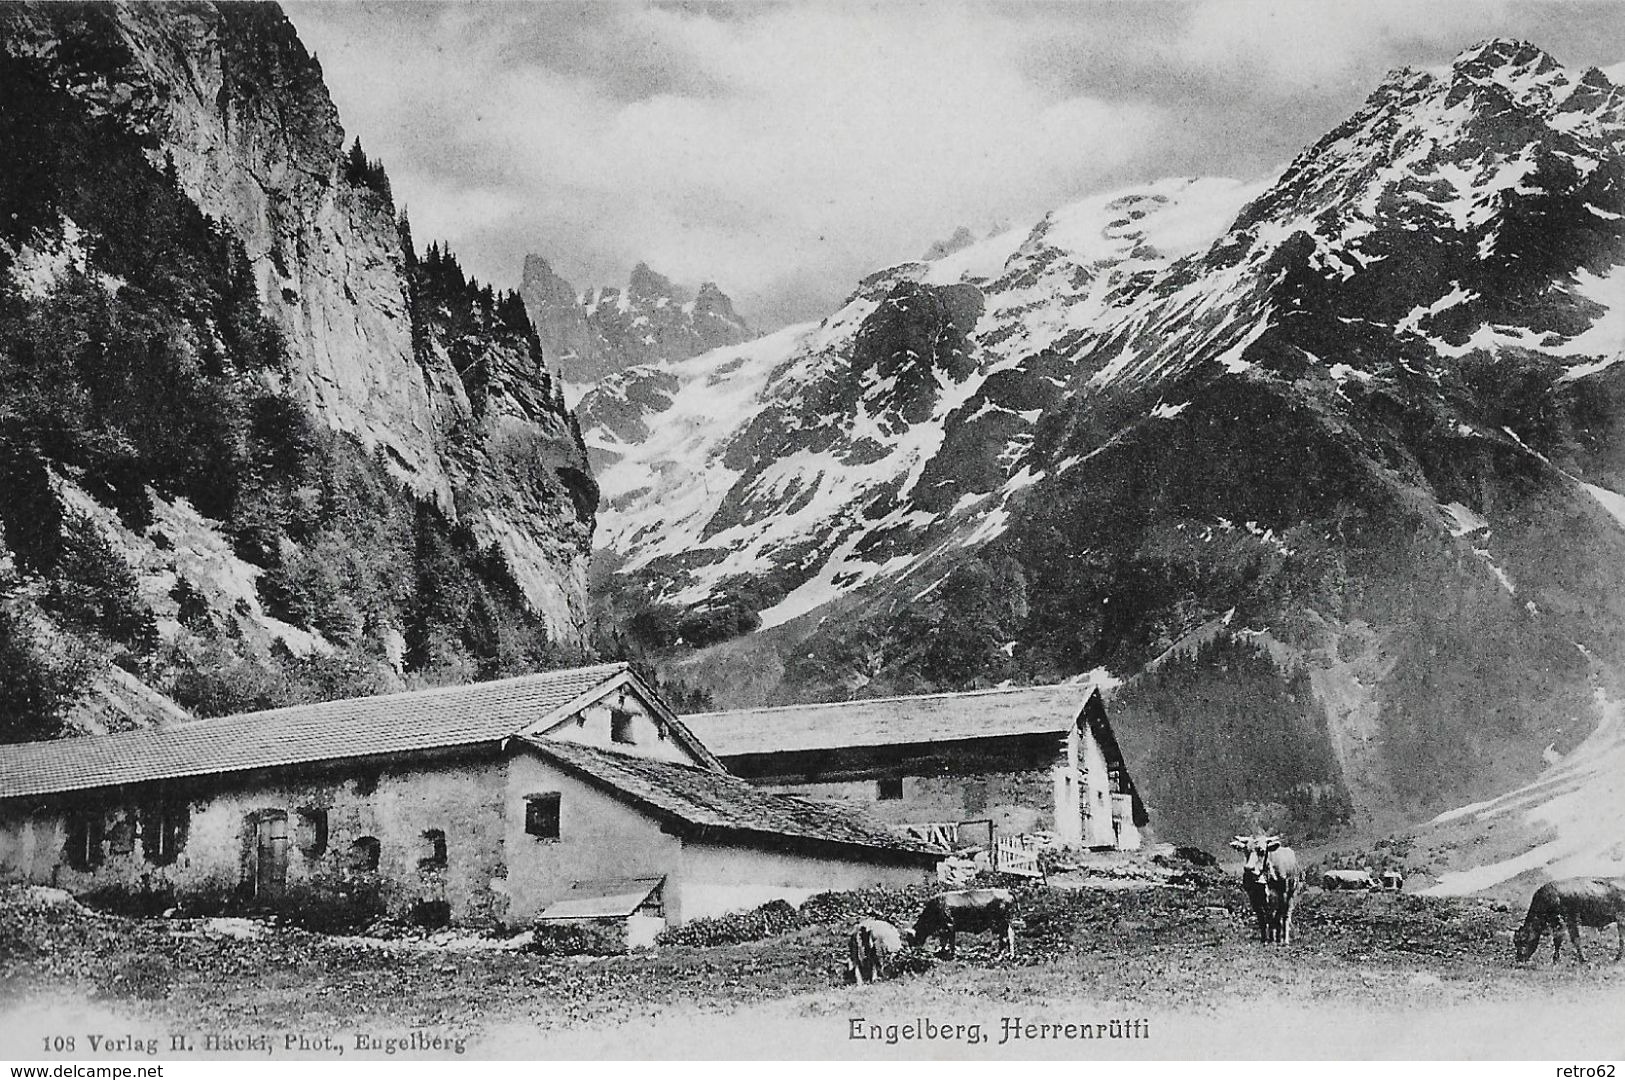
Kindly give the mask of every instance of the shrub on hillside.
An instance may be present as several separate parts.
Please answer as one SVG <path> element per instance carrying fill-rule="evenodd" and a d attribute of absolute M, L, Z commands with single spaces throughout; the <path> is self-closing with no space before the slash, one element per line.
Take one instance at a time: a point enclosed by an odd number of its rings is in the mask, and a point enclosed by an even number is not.
<path fill-rule="evenodd" d="M 619 955 L 627 952 L 626 926 L 624 920 L 607 919 L 603 920 L 539 923 L 534 927 L 532 942 L 527 951 L 548 956 L 575 955 Z"/>
<path fill-rule="evenodd" d="M 694 919 L 680 927 L 668 928 L 658 935 L 656 944 L 704 947 L 744 943 L 782 934 L 806 924 L 806 920 L 786 900 L 778 899 L 749 911 Z"/>

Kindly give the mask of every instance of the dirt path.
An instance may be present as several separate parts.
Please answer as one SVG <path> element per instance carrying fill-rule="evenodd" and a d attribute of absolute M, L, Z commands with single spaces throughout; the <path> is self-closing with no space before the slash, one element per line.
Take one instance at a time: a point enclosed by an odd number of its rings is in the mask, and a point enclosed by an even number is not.
<path fill-rule="evenodd" d="M 1610 964 L 1614 940 L 1588 933 L 1592 965 L 1512 964 L 1509 937 L 1519 915 L 1505 905 L 1401 896 L 1310 893 L 1301 907 L 1297 939 L 1287 950 L 1255 944 L 1239 889 L 1220 883 L 1205 888 L 1038 889 L 1024 893 L 1018 958 L 994 957 L 986 939 L 966 938 L 958 961 L 922 960 L 917 971 L 869 988 L 842 986 L 838 971 L 850 912 L 837 904 L 817 919 L 754 941 L 712 935 L 702 944 L 664 946 L 654 955 L 567 958 L 433 943 L 334 938 L 238 920 L 124 920 L 69 905 L 0 908 L 0 1056 L 38 1057 L 37 1039 L 52 1032 L 195 1038 L 214 1032 L 310 1036 L 357 1055 L 357 1037 L 410 1038 L 417 1031 L 455 1042 L 477 1057 L 1101 1057 L 1526 1058 L 1625 1057 L 1625 964 Z M 1045 1038 L 1009 1037 L 1006 1021 L 1090 1027 Z M 916 896 L 854 895 L 850 904 L 910 907 Z M 454 1056 L 455 1049 L 400 1045 L 409 1057 Z"/>

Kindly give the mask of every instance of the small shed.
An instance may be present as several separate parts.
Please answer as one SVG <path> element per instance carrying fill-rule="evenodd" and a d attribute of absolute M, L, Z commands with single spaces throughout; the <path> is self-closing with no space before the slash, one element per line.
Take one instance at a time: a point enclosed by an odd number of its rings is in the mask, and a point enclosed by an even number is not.
<path fill-rule="evenodd" d="M 547 907 L 538 917 L 538 925 L 590 925 L 601 928 L 618 937 L 627 950 L 652 947 L 657 936 L 667 926 L 663 896 L 664 876 L 575 882 L 564 896 Z"/>

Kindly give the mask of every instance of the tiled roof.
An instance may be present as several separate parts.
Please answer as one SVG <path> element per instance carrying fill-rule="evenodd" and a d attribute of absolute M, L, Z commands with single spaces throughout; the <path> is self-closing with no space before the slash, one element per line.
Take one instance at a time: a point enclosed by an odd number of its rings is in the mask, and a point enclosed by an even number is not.
<path fill-rule="evenodd" d="M 1092 689 L 1084 684 L 1053 685 L 692 714 L 682 719 L 714 753 L 724 758 L 737 755 L 935 742 L 1016 735 L 1064 733 L 1075 723 Z"/>
<path fill-rule="evenodd" d="M 296 706 L 176 724 L 120 734 L 0 746 L 0 797 L 17 797 L 365 756 L 496 742 L 523 729 L 626 671 L 627 664 L 616 663 L 534 674 L 476 684 Z"/>
<path fill-rule="evenodd" d="M 771 792 L 725 773 L 642 758 L 558 740 L 526 737 L 520 741 L 562 768 L 593 781 L 617 797 L 687 826 L 750 840 L 793 838 L 798 840 L 882 850 L 926 864 L 941 858 L 942 852 L 891 832 L 885 825 L 834 804 Z"/>

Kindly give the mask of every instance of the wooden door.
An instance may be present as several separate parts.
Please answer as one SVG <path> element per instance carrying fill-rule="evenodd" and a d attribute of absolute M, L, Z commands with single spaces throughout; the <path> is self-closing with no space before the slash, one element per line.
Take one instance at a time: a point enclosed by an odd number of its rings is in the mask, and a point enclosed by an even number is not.
<path fill-rule="evenodd" d="M 269 901 L 279 900 L 284 894 L 288 864 L 288 824 L 286 814 L 269 812 L 258 819 L 256 830 L 256 845 L 255 894 L 257 898 Z"/>

